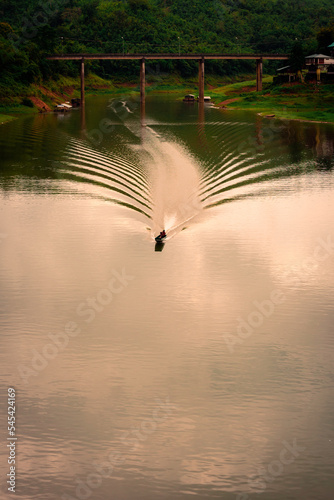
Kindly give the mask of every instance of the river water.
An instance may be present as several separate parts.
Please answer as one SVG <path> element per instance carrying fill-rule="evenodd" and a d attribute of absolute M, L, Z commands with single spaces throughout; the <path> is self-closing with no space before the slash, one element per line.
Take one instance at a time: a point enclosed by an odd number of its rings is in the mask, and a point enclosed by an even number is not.
<path fill-rule="evenodd" d="M 91 499 L 136 500 L 202 499 L 331 500 L 334 495 L 334 374 L 333 370 L 334 280 L 334 126 L 262 118 L 251 112 L 228 111 L 184 103 L 171 95 L 148 96 L 145 109 L 140 109 L 136 95 L 88 97 L 85 112 L 27 116 L 0 127 L 1 168 L 0 271 L 1 289 L 0 327 L 1 433 L 2 443 L 7 443 L 7 388 L 16 389 L 16 498 L 27 500 Z M 10 498 L 6 483 L 8 448 L 1 451 L 1 498 Z M 164 246 L 155 246 L 154 237 L 165 227 L 168 237 Z"/>

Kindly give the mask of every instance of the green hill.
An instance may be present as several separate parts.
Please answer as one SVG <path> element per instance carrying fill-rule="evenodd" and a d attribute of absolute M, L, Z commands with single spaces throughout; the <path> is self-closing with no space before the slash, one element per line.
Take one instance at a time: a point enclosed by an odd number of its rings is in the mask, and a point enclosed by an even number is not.
<path fill-rule="evenodd" d="M 31 83 L 38 84 L 51 78 L 56 79 L 59 75 L 73 77 L 78 75 L 78 62 L 50 62 L 45 59 L 46 54 L 76 52 L 179 52 L 199 52 L 266 53 L 289 52 L 297 39 L 307 53 L 319 49 L 319 43 L 333 39 L 334 7 L 332 0 L 297 0 L 293 2 L 286 0 L 45 0 L 0 0 L 0 60 L 1 64 L 0 85 L 0 96 L 4 97 L 14 89 L 18 92 Z M 120 77 L 130 79 L 138 76 L 138 63 L 131 61 L 125 62 L 97 61 L 87 64 L 87 69 L 103 78 Z M 254 72 L 254 62 L 238 61 L 211 61 L 206 63 L 206 72 L 221 76 Z M 197 73 L 197 63 L 192 61 L 160 61 L 160 70 L 164 72 L 176 72 L 182 77 L 191 77 Z M 271 72 L 277 63 L 266 63 L 266 72 Z"/>

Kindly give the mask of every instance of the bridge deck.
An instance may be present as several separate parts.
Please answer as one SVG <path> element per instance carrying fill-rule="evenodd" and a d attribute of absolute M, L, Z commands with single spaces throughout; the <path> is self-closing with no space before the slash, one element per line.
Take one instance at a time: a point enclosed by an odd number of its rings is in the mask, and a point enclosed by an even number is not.
<path fill-rule="evenodd" d="M 153 53 L 147 54 L 142 53 L 138 54 L 111 54 L 103 53 L 99 54 L 87 53 L 82 53 L 78 54 L 62 54 L 49 56 L 47 59 L 52 60 L 63 60 L 100 59 L 123 60 L 139 60 L 143 59 L 150 60 L 169 59 L 180 60 L 184 59 L 193 60 L 197 60 L 201 59 L 208 60 L 217 59 L 252 60 L 257 60 L 261 59 L 266 60 L 286 60 L 290 57 L 286 54 L 151 54 Z"/>

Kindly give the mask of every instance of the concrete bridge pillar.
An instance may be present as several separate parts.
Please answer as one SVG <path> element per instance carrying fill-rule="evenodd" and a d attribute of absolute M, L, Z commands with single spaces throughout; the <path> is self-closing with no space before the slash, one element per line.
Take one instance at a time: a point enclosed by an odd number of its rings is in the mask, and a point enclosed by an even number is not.
<path fill-rule="evenodd" d="M 84 106 L 85 104 L 85 77 L 84 62 L 84 58 L 82 58 L 81 61 L 81 106 Z"/>
<path fill-rule="evenodd" d="M 141 105 L 144 105 L 145 103 L 145 58 L 143 58 L 141 59 L 140 78 L 140 99 Z"/>
<path fill-rule="evenodd" d="M 199 101 L 200 103 L 204 103 L 204 57 L 201 57 L 203 58 L 199 60 Z"/>
<path fill-rule="evenodd" d="M 262 69 L 263 67 L 262 58 L 256 60 L 256 90 L 258 91 L 262 91 Z"/>

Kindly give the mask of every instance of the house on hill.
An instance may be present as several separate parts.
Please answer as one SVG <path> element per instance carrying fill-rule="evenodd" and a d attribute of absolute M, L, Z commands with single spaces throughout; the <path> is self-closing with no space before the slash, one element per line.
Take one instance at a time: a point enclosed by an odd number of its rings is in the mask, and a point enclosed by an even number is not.
<path fill-rule="evenodd" d="M 308 72 L 305 77 L 305 81 L 317 81 L 330 82 L 334 81 L 333 64 L 334 66 L 334 57 L 322 54 L 312 54 L 312 55 L 305 57 L 305 65 L 308 70 Z"/>
<path fill-rule="evenodd" d="M 304 68 L 306 68 L 307 72 L 305 76 L 305 82 L 321 82 L 334 83 L 334 43 L 327 47 L 332 51 L 331 56 L 323 54 L 315 54 L 305 57 L 305 64 Z M 290 66 L 284 66 L 276 70 L 276 75 L 273 81 L 277 84 L 293 82 L 300 79 L 303 80 L 303 74 L 299 71 L 296 75 L 296 71 Z"/>
<path fill-rule="evenodd" d="M 334 59 L 330 56 L 322 54 L 315 54 L 305 57 L 305 61 L 306 67 L 311 66 L 309 65 L 314 65 L 321 68 L 322 69 L 326 69 L 326 67 L 332 64 L 334 64 Z"/>

